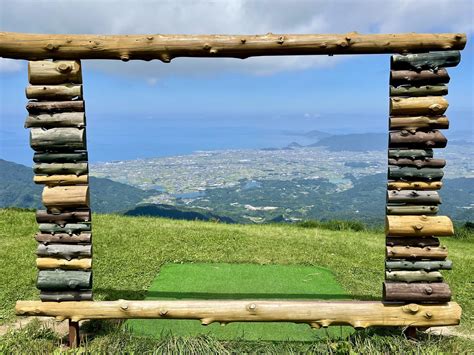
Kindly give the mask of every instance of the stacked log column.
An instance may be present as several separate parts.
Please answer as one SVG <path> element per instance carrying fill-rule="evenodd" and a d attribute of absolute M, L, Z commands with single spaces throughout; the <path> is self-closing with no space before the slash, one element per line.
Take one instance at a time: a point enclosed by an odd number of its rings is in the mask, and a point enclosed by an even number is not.
<path fill-rule="evenodd" d="M 416 303 L 443 303 L 451 300 L 451 292 L 449 286 L 444 281 L 440 270 L 451 269 L 452 263 L 447 258 L 448 252 L 446 247 L 440 245 L 439 237 L 453 236 L 453 224 L 448 217 L 438 215 L 438 205 L 442 203 L 438 191 L 442 186 L 443 169 L 446 160 L 434 158 L 434 149 L 446 147 L 447 140 L 440 130 L 448 129 L 449 121 L 445 114 L 448 104 L 444 96 L 448 93 L 449 76 L 445 68 L 458 65 L 461 54 L 457 51 L 446 51 L 419 54 L 397 55 L 391 57 L 390 92 L 390 118 L 389 127 L 388 176 L 386 232 L 386 269 L 384 287 L 384 300 L 389 302 Z"/>
<path fill-rule="evenodd" d="M 30 100 L 26 107 L 28 112 L 25 127 L 30 129 L 30 144 L 34 151 L 34 182 L 43 185 L 42 202 L 46 209 L 37 211 L 36 219 L 39 224 L 39 231 L 36 235 L 37 247 L 37 266 L 39 270 L 37 282 L 41 301 L 75 301 L 92 299 L 92 274 L 91 215 L 89 207 L 88 166 L 88 157 L 86 149 L 85 118 L 82 84 L 81 65 L 79 61 L 30 61 L 29 66 L 29 85 L 26 90 L 26 96 Z"/>

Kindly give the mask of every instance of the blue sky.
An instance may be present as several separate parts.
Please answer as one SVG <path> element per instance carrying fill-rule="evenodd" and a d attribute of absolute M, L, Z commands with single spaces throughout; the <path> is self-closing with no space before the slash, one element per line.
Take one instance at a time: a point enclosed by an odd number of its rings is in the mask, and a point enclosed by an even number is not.
<path fill-rule="evenodd" d="M 90 155 L 92 160 L 112 160 L 188 153 L 197 149 L 245 148 L 284 145 L 296 139 L 289 133 L 319 130 L 335 133 L 383 132 L 387 129 L 389 55 L 257 58 L 244 61 L 229 59 L 175 59 L 171 64 L 138 62 L 83 61 L 83 73 Z M 468 32 L 468 45 L 462 53 L 461 65 L 448 71 L 451 77 L 448 100 L 452 132 L 472 132 L 474 92 L 473 49 L 470 39 L 473 30 L 472 3 L 468 1 L 454 1 L 457 5 L 444 1 L 389 1 L 384 8 L 377 8 L 377 2 L 265 1 L 241 1 L 187 2 L 155 1 L 117 2 L 111 1 L 93 2 L 83 1 L 67 7 L 55 1 L 33 1 L 0 2 L 0 30 L 43 33 L 330 33 L 356 30 L 362 33 L 416 32 Z M 32 152 L 28 145 L 28 132 L 22 127 L 26 116 L 24 89 L 27 84 L 26 61 L 4 61 L 0 61 L 0 158 L 31 165 Z M 35 16 L 39 12 L 53 14 L 49 17 Z M 88 12 L 95 3 L 94 12 Z"/>

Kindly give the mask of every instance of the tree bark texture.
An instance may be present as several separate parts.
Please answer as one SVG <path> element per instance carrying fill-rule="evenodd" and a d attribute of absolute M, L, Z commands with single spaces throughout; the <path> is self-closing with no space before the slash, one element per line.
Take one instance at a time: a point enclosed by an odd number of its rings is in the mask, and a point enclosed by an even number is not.
<path fill-rule="evenodd" d="M 409 70 L 390 70 L 390 85 L 394 86 L 405 85 L 421 86 L 422 85 L 432 85 L 449 83 L 450 79 L 449 75 L 446 70 L 446 69 L 442 68 L 436 71 L 428 70 L 417 71 Z"/>
<path fill-rule="evenodd" d="M 446 161 L 443 159 L 437 159 L 427 158 L 423 160 L 414 160 L 406 158 L 403 158 L 399 159 L 389 159 L 388 162 L 390 165 L 403 166 L 414 166 L 418 168 L 428 167 L 433 168 L 442 168 L 446 165 Z"/>
<path fill-rule="evenodd" d="M 456 50 L 451 51 L 422 53 L 418 53 L 402 55 L 393 55 L 391 58 L 391 69 L 398 70 L 412 70 L 419 71 L 426 69 L 436 71 L 440 68 L 445 67 L 456 67 L 460 62 L 461 57 L 460 52 Z"/>
<path fill-rule="evenodd" d="M 391 158 L 397 158 L 395 159 L 403 158 L 407 158 L 415 160 L 416 159 L 433 158 L 433 149 L 429 148 L 427 149 L 389 149 L 388 153 L 388 157 Z"/>
<path fill-rule="evenodd" d="M 46 257 L 47 258 L 36 258 L 36 264 L 37 268 L 41 270 L 54 269 L 77 270 L 88 270 L 92 268 L 92 259 L 88 258 L 78 259 L 73 259 L 69 260 L 65 259 L 50 258 Z"/>
<path fill-rule="evenodd" d="M 85 129 L 73 128 L 53 128 L 45 130 L 41 128 L 32 128 L 30 131 L 30 146 L 36 151 L 63 151 L 82 150 L 86 149 Z"/>
<path fill-rule="evenodd" d="M 90 258 L 92 255 L 92 245 L 83 245 L 61 244 L 48 244 L 46 245 L 42 244 L 38 244 L 36 253 L 38 257 L 42 257 L 63 258 L 67 260 L 71 260 L 77 258 Z"/>
<path fill-rule="evenodd" d="M 424 270 L 417 270 L 415 271 L 387 271 L 385 275 L 386 280 L 396 282 L 405 282 L 409 283 L 416 282 L 439 282 L 443 281 L 443 277 L 441 273 L 437 271 L 428 272 Z"/>
<path fill-rule="evenodd" d="M 76 186 L 56 186 L 52 187 L 46 186 L 44 187 L 42 195 L 42 199 L 43 205 L 50 209 L 55 209 L 59 211 L 66 211 L 71 209 L 80 208 L 89 208 L 89 191 L 88 186 L 78 185 Z"/>
<path fill-rule="evenodd" d="M 74 84 L 64 84 L 62 85 L 31 85 L 26 88 L 26 97 L 31 100 L 44 101 L 70 101 L 75 99 L 82 100 L 83 96 L 83 90 L 82 85 Z"/>
<path fill-rule="evenodd" d="M 41 290 L 73 290 L 90 289 L 92 286 L 92 271 L 65 270 L 57 269 L 55 270 L 40 270 L 38 273 L 37 284 L 37 288 Z"/>
<path fill-rule="evenodd" d="M 203 325 L 219 322 L 225 324 L 231 322 L 283 322 L 306 323 L 314 328 L 325 327 L 332 325 L 348 325 L 358 328 L 374 326 L 418 326 L 453 325 L 460 324 L 461 308 L 458 304 L 453 302 L 436 305 L 390 305 L 379 302 L 364 302 L 358 301 L 344 302 L 290 301 L 236 300 L 193 300 L 137 301 L 119 300 L 117 301 L 85 302 L 73 302 L 55 303 L 35 301 L 17 301 L 15 309 L 17 315 L 26 316 L 51 316 L 59 320 L 70 319 L 76 321 L 88 319 L 131 319 L 135 318 L 150 319 L 199 319 Z"/>
<path fill-rule="evenodd" d="M 255 56 L 294 55 L 310 55 L 400 53 L 410 53 L 434 51 L 459 50 L 464 49 L 466 42 L 466 35 L 461 33 L 433 34 L 417 34 L 413 33 L 395 34 L 375 34 L 365 35 L 354 32 L 345 34 L 310 34 L 304 35 L 282 34 L 248 35 L 165 35 L 161 34 L 135 35 L 108 35 L 34 34 L 7 32 L 0 32 L 0 57 L 31 60 L 50 59 L 118 59 L 125 61 L 137 59 L 144 60 L 158 59 L 164 62 L 168 62 L 177 57 L 229 57 L 242 59 Z"/>
<path fill-rule="evenodd" d="M 411 130 L 426 129 L 430 130 L 437 129 L 449 129 L 449 121 L 447 117 L 442 115 L 440 116 L 394 116 L 390 117 L 389 121 L 391 130 Z"/>
<path fill-rule="evenodd" d="M 26 106 L 27 111 L 32 114 L 37 114 L 46 113 L 48 114 L 66 112 L 84 112 L 84 101 L 80 100 L 74 101 L 29 101 Z"/>
<path fill-rule="evenodd" d="M 80 291 L 41 291 L 40 294 L 40 300 L 44 302 L 53 302 L 76 301 L 91 301 L 93 297 L 91 290 L 84 290 Z"/>
<path fill-rule="evenodd" d="M 387 205 L 386 210 L 387 215 L 434 215 L 439 212 L 439 208 L 436 206 L 423 206 L 413 205 L 401 206 Z"/>
<path fill-rule="evenodd" d="M 75 175 L 34 175 L 34 182 L 37 184 L 42 184 L 50 186 L 62 186 L 75 185 L 88 184 L 88 174 L 80 175 L 79 176 Z"/>
<path fill-rule="evenodd" d="M 386 226 L 385 231 L 387 236 L 410 236 L 408 237 L 417 236 L 452 236 L 454 233 L 453 224 L 449 217 L 443 216 L 404 216 L 388 215 L 386 218 Z"/>
<path fill-rule="evenodd" d="M 61 226 L 57 224 L 51 223 L 39 223 L 39 229 L 41 233 L 49 233 L 53 234 L 58 233 L 65 233 L 70 235 L 73 234 L 78 234 L 82 232 L 88 232 L 92 229 L 90 223 L 71 223 Z"/>
<path fill-rule="evenodd" d="M 449 302 L 451 299 L 451 291 L 448 284 L 442 282 L 430 283 L 409 283 L 387 282 L 383 282 L 383 299 L 386 301 L 405 302 L 436 303 L 440 303 Z M 435 316 L 432 312 L 426 315 L 427 318 L 434 318 Z"/>
<path fill-rule="evenodd" d="M 73 174 L 77 176 L 89 173 L 88 172 L 88 163 L 43 163 L 35 164 L 33 168 L 36 175 L 37 174 L 44 174 L 48 175 L 63 174 Z"/>
<path fill-rule="evenodd" d="M 390 96 L 416 97 L 425 96 L 442 96 L 448 94 L 448 89 L 447 85 L 443 84 L 437 84 L 433 85 L 427 85 L 417 86 L 405 85 L 395 86 L 391 85 L 389 91 L 390 89 Z"/>
<path fill-rule="evenodd" d="M 28 61 L 28 79 L 30 84 L 37 85 L 43 85 L 72 84 L 82 84 L 82 78 L 81 65 L 80 61 L 49 61 L 46 60 L 42 61 Z"/>
<path fill-rule="evenodd" d="M 424 270 L 428 271 L 443 270 L 452 270 L 452 261 L 448 260 L 438 261 L 407 261 L 403 260 L 399 261 L 389 260 L 386 263 L 386 270 Z"/>
<path fill-rule="evenodd" d="M 386 237 L 386 246 L 410 246 L 419 247 L 434 246 L 436 247 L 440 245 L 440 242 L 438 238 L 430 237 Z"/>
<path fill-rule="evenodd" d="M 30 114 L 27 118 L 25 124 L 25 128 L 38 127 L 54 128 L 55 127 L 75 127 L 80 128 L 84 127 L 86 123 L 85 116 L 84 112 L 63 112 L 65 113 L 47 114 Z"/>
<path fill-rule="evenodd" d="M 414 189 L 419 190 L 437 190 L 441 189 L 442 185 L 442 181 L 434 181 L 430 182 L 418 181 L 388 181 L 387 186 L 388 190 L 410 190 Z"/>
<path fill-rule="evenodd" d="M 421 248 L 420 247 L 404 246 L 395 246 L 391 247 L 389 245 L 386 249 L 386 257 L 389 259 L 413 259 L 436 260 L 444 260 L 448 257 L 448 252 L 447 248 L 443 246 L 439 247 L 433 247 L 429 246 Z"/>
<path fill-rule="evenodd" d="M 38 152 L 34 154 L 33 161 L 37 163 L 70 163 L 87 162 L 88 158 L 88 155 L 86 151 L 81 152 L 65 153 L 46 153 Z"/>
<path fill-rule="evenodd" d="M 442 180 L 444 173 L 442 169 L 432 168 L 420 168 L 422 169 L 411 167 L 399 167 L 389 166 L 388 171 L 388 178 L 392 180 L 397 180 L 416 181 L 420 180 L 429 182 L 433 181 Z"/>
<path fill-rule="evenodd" d="M 394 97 L 390 98 L 390 116 L 416 115 L 441 115 L 445 112 L 448 107 L 448 102 L 445 98 L 438 96 L 428 96 L 424 97 Z"/>
<path fill-rule="evenodd" d="M 405 130 L 390 132 L 389 137 L 389 147 L 392 148 L 442 148 L 446 147 L 447 143 L 447 139 L 441 132 L 437 130 L 425 131 L 418 131 L 412 132 Z"/>
<path fill-rule="evenodd" d="M 387 193 L 387 203 L 399 204 L 418 205 L 436 205 L 441 204 L 441 200 L 439 194 L 435 191 L 429 191 L 407 190 L 398 191 L 396 190 L 388 190 Z"/>
<path fill-rule="evenodd" d="M 92 242 L 91 232 L 81 232 L 83 233 L 75 234 L 57 233 L 53 234 L 49 233 L 37 233 L 35 237 L 36 241 L 37 241 L 46 245 L 51 243 L 74 244 L 88 244 Z"/>
<path fill-rule="evenodd" d="M 91 220 L 91 214 L 90 210 L 77 210 L 55 214 L 49 212 L 45 210 L 38 210 L 36 213 L 36 221 L 39 223 L 54 223 L 59 225 L 63 225 L 67 223 L 90 222 Z"/>

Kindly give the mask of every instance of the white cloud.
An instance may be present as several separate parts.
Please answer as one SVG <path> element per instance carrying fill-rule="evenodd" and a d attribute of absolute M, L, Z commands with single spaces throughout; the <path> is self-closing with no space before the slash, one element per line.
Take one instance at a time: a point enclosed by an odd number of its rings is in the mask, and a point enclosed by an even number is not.
<path fill-rule="evenodd" d="M 0 58 L 0 73 L 7 72 L 16 72 L 22 70 L 23 68 L 22 62 L 17 60 L 14 60 L 6 58 Z"/>
<path fill-rule="evenodd" d="M 140 34 L 147 33 L 186 33 L 190 34 L 217 33 L 231 34 L 296 33 L 341 33 L 355 31 L 362 33 L 405 32 L 473 32 L 473 2 L 469 0 L 368 0 L 362 1 L 330 0 L 216 0 L 212 1 L 184 0 L 135 1 L 125 0 L 73 0 L 69 1 L 51 0 L 18 0 L 14 1 L 0 0 L 0 26 L 3 31 L 46 33 Z M 136 76 L 156 78 L 167 75 L 207 75 L 231 71 L 261 75 L 267 75 L 282 71 L 295 70 L 333 65 L 347 57 L 290 56 L 251 58 L 243 61 L 234 59 L 175 59 L 171 64 L 134 62 L 125 64 L 116 62 L 94 61 L 86 65 L 99 70 Z"/>

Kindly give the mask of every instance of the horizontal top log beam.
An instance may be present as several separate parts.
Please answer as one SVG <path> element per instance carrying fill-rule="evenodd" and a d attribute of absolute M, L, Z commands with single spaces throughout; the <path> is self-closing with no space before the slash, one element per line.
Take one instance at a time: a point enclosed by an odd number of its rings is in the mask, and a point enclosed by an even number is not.
<path fill-rule="evenodd" d="M 147 60 L 158 59 L 164 62 L 169 62 L 176 57 L 230 57 L 243 59 L 254 56 L 297 55 L 371 54 L 392 53 L 412 53 L 433 51 L 462 50 L 466 43 L 466 35 L 461 33 L 429 34 L 408 33 L 396 34 L 360 34 L 355 32 L 344 34 L 306 34 L 302 35 L 284 34 L 246 35 L 165 35 L 161 34 L 141 35 L 112 35 L 32 34 L 9 32 L 0 32 L 0 57 L 16 59 L 34 60 L 49 59 L 119 59 L 125 61 L 136 59 Z"/>

